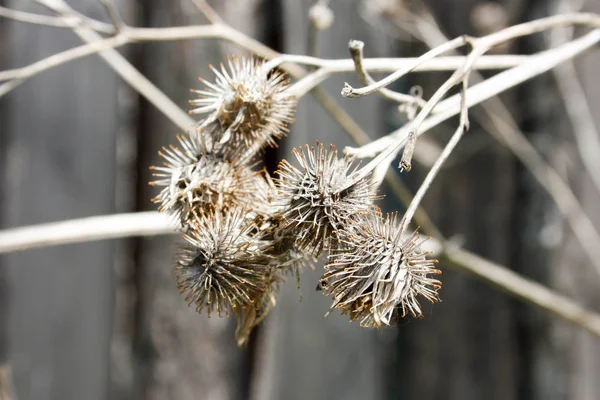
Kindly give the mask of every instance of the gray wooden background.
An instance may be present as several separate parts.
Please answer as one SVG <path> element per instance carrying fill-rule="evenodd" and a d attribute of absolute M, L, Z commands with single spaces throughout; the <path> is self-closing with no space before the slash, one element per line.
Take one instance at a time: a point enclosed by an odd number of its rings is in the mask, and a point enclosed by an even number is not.
<path fill-rule="evenodd" d="M 17 399 L 274 399 L 565 399 L 588 400 L 600 398 L 600 341 L 442 265 L 442 303 L 425 308 L 426 318 L 379 331 L 362 329 L 336 314 L 324 319 L 330 300 L 313 290 L 321 271 L 306 271 L 302 278 L 302 301 L 293 281 L 284 286 L 277 308 L 257 330 L 247 349 L 237 349 L 233 337 L 234 321 L 197 315 L 177 292 L 169 271 L 177 241 L 175 236 L 70 245 L 24 252 L 0 257 L 0 363 L 11 367 Z M 134 93 L 95 55 L 40 74 L 0 100 L 0 226 L 4 228 L 116 212 L 152 210 L 149 165 L 158 163 L 157 149 L 174 141 L 178 129 L 151 105 Z M 426 198 L 426 207 L 446 235 L 459 235 L 467 248 L 551 286 L 600 312 L 600 284 L 545 193 L 511 154 L 475 124 L 461 145 L 460 154 L 443 172 Z M 588 184 L 576 153 L 571 131 L 551 74 L 504 95 L 522 128 L 545 156 L 568 178 L 595 222 L 600 225 L 599 197 Z M 185 108 L 198 76 L 213 77 L 207 66 L 238 50 L 213 40 L 133 45 L 121 51 L 172 99 Z M 221 0 L 212 2 L 225 21 L 282 52 L 305 53 L 310 0 Z M 333 28 L 319 36 L 318 55 L 329 58 L 346 58 L 349 38 L 366 42 L 366 56 L 415 55 L 425 47 L 397 39 L 389 25 L 367 22 L 359 13 L 357 0 L 331 0 L 335 16 Z M 39 27 L 0 20 L 0 69 L 19 67 L 81 43 L 71 31 Z M 351 143 L 343 132 L 309 95 L 300 102 L 292 132 L 279 149 L 267 155 L 271 163 L 290 154 L 290 147 L 321 140 L 343 146 Z M 205 23 L 190 0 L 119 0 L 119 9 L 128 24 L 154 27 Z M 393 106 L 375 97 L 349 100 L 338 97 L 344 80 L 356 82 L 352 76 L 332 78 L 323 85 L 373 138 L 384 134 L 399 124 Z M 471 19 L 478 0 L 428 0 L 429 5 L 448 36 L 474 32 Z M 556 2 L 540 0 L 497 0 L 512 24 L 549 14 Z M 579 59 L 577 64 L 593 110 L 600 106 L 600 84 L 596 83 L 600 57 L 597 52 Z M 85 15 L 107 20 L 96 0 L 69 0 L 70 4 Z M 442 76 L 422 73 L 403 85 L 422 84 L 429 95 Z M 541 49 L 540 38 L 511 44 L 513 50 L 529 52 Z M 25 1 L 0 0 L 0 5 L 38 12 L 42 10 Z M 415 189 L 427 170 L 417 167 L 407 180 Z M 450 125 L 431 133 L 441 143 L 449 137 Z M 544 241 L 543 230 L 559 231 L 559 241 Z M 400 202 L 389 196 L 384 207 L 400 210 Z M 589 0 L 588 9 L 600 12 L 599 3 Z"/>

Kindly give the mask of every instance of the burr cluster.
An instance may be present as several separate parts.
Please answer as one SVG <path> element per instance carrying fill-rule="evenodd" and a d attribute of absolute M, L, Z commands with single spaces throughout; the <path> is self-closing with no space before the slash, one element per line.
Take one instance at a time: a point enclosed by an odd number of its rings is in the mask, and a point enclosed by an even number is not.
<path fill-rule="evenodd" d="M 170 214 L 180 226 L 186 244 L 181 249 L 174 267 L 174 273 L 180 291 L 197 311 L 222 315 L 236 314 L 238 321 L 237 340 L 240 347 L 245 344 L 251 331 L 275 305 L 279 286 L 290 274 L 298 277 L 307 264 L 326 253 L 328 261 L 321 282 L 325 294 L 333 298 L 332 306 L 364 326 L 377 327 L 397 323 L 399 316 L 421 315 L 418 295 L 435 302 L 440 283 L 429 275 L 440 273 L 419 249 L 421 241 L 416 234 L 403 239 L 395 216 L 383 217 L 373 202 L 378 198 L 371 189 L 369 177 L 351 159 L 340 157 L 334 146 L 327 148 L 322 143 L 293 149 L 296 165 L 283 159 L 274 179 L 255 161 L 261 150 L 268 146 L 275 146 L 293 120 L 296 101 L 287 91 L 289 84 L 282 73 L 262 70 L 262 63 L 254 59 L 229 58 L 227 67 L 213 68 L 216 78 L 214 82 L 203 81 L 206 89 L 192 91 L 200 97 L 189 102 L 196 107 L 190 112 L 204 117 L 185 134 L 178 137 L 178 145 L 162 149 L 163 166 L 154 167 L 156 179 L 150 183 L 162 189 L 155 199 L 160 211 Z"/>

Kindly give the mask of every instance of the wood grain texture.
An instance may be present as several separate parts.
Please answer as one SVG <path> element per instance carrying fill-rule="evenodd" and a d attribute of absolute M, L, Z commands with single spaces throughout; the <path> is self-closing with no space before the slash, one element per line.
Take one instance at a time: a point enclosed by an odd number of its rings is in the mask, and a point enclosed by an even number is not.
<path fill-rule="evenodd" d="M 549 340 L 539 353 L 541 358 L 549 359 L 555 363 L 554 369 L 555 379 L 538 382 L 540 389 L 539 399 L 548 393 L 545 389 L 549 386 L 557 399 L 589 400 L 600 398 L 600 343 L 594 338 L 560 321 L 548 322 Z M 559 223 L 554 208 L 548 211 L 550 217 L 543 226 L 544 238 L 555 236 L 554 245 L 551 249 L 554 255 L 548 283 L 591 309 L 600 310 L 599 278 L 568 229 Z M 551 135 L 552 141 L 544 140 L 538 141 L 538 147 L 547 155 L 553 166 L 563 173 L 564 178 L 569 181 L 587 213 L 596 225 L 600 227 L 600 194 L 596 191 L 580 161 L 574 141 L 572 127 L 567 115 L 561 113 L 559 122 L 544 129 L 542 125 L 537 133 Z M 600 57 L 597 51 L 592 51 L 575 60 L 575 65 L 596 125 L 600 128 L 600 117 L 597 111 L 600 106 L 600 87 L 597 83 L 597 73 L 600 62 Z M 552 88 L 545 103 L 556 101 L 562 106 L 562 101 L 552 82 L 553 75 L 546 86 Z M 587 0 L 584 5 L 584 11 L 600 13 L 600 3 Z M 541 120 L 547 119 L 543 116 L 553 112 L 546 108 L 546 114 L 542 114 Z M 552 5 L 556 6 L 559 2 L 555 0 Z"/>
<path fill-rule="evenodd" d="M 235 320 L 197 314 L 178 292 L 171 271 L 180 238 L 173 236 L 139 240 L 136 257 L 137 267 L 135 274 L 137 297 L 133 343 L 133 358 L 135 397 L 146 399 L 232 399 L 243 398 L 246 351 L 237 348 L 234 337 Z M 188 99 L 192 98 L 189 88 L 201 89 L 203 85 L 196 79 L 200 76 L 214 81 L 214 74 L 207 66 L 211 64 L 217 65 L 224 59 L 219 43 L 214 41 L 184 41 L 169 43 L 150 43 L 142 47 L 140 70 L 183 109 L 189 109 Z M 163 163 L 157 153 L 161 147 L 176 142 L 177 128 L 151 105 L 141 98 L 138 150 L 138 210 L 157 209 L 150 201 L 159 191 L 146 185 L 152 178 L 149 166 Z M 205 23 L 191 2 L 154 0 L 143 4 L 141 9 L 143 24 L 147 26 L 167 26 Z"/>
<path fill-rule="evenodd" d="M 356 324 L 349 324 L 347 318 L 334 312 L 327 318 L 322 318 L 332 302 L 314 289 L 322 272 L 322 263 L 318 263 L 315 271 L 307 270 L 302 274 L 302 301 L 293 278 L 284 285 L 277 306 L 262 328 L 254 371 L 252 399 L 329 399 L 333 398 L 356 399 L 381 399 L 384 395 L 382 366 L 379 361 L 381 356 L 380 337 L 376 331 L 361 328 Z M 319 36 L 318 55 L 329 58 L 348 57 L 347 45 L 350 39 L 360 39 L 366 43 L 366 53 L 371 56 L 386 54 L 381 49 L 385 40 L 359 17 L 357 11 L 357 1 L 331 2 L 336 20 L 331 29 Z M 296 120 L 289 136 L 280 147 L 279 157 L 295 162 L 291 153 L 292 147 L 307 144 L 314 145 L 315 140 L 334 144 L 340 148 L 351 143 L 346 135 L 309 95 L 299 102 Z M 355 84 L 358 80 L 351 76 L 333 78 L 323 86 L 357 121 L 372 136 L 380 134 L 381 124 L 378 107 L 380 100 L 376 97 L 361 99 L 344 99 L 339 95 L 345 79 Z M 281 1 L 283 8 L 281 27 L 284 37 L 284 51 L 288 53 L 305 53 L 308 21 L 306 12 L 313 1 Z"/>
<path fill-rule="evenodd" d="M 96 59 L 90 58 L 66 65 L 35 77 L 4 98 L 0 104 L 6 117 L 1 122 L 3 139 L 2 154 L 3 196 L 2 227 L 32 224 L 114 212 L 115 142 L 118 80 L 110 70 Z M 8 330 L 10 361 L 18 399 L 105 399 L 107 395 L 109 344 L 112 320 L 112 242 L 98 242 L 31 251 L 4 257 L 1 262 L 8 272 L 9 314 L 8 324 L 1 327 Z M 5 60 L 9 67 L 22 66 L 81 43 L 69 30 L 45 28 L 3 21 L 8 35 L 1 39 L 9 41 Z M 102 10 L 94 0 L 71 1 L 76 8 L 96 18 L 102 18 Z M 22 2 L 8 1 L 6 6 L 23 7 Z"/>
<path fill-rule="evenodd" d="M 457 272 L 441 263 L 443 287 L 440 291 L 441 303 L 424 307 L 424 320 L 409 321 L 398 329 L 398 339 L 388 377 L 390 398 L 425 399 L 505 399 L 518 397 L 519 372 L 518 340 L 514 319 L 513 302 L 510 298 L 481 282 Z M 466 248 L 504 265 L 510 265 L 511 234 L 512 228 L 511 213 L 513 209 L 515 160 L 476 124 L 476 116 L 484 115 L 475 108 L 471 113 L 471 127 L 426 195 L 424 203 L 426 210 L 445 235 L 456 238 Z M 475 1 L 452 0 L 443 2 L 427 1 L 445 35 L 451 38 L 470 33 L 470 13 Z M 424 86 L 425 97 L 429 97 L 448 75 L 438 74 L 416 74 L 409 83 Z M 458 121 L 454 119 L 427 134 L 442 146 L 447 142 Z M 415 191 L 423 180 L 426 171 L 418 165 L 405 177 Z M 411 50 L 421 55 L 427 48 L 418 47 Z"/>

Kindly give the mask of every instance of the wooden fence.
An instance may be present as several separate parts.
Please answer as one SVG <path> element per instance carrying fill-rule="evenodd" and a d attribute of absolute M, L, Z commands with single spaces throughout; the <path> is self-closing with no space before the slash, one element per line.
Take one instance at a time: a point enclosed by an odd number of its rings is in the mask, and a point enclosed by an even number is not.
<path fill-rule="evenodd" d="M 425 318 L 380 331 L 362 329 L 336 314 L 323 318 L 331 301 L 313 290 L 321 272 L 307 270 L 302 277 L 302 296 L 293 281 L 285 284 L 276 309 L 256 331 L 247 349 L 237 349 L 233 336 L 235 321 L 197 315 L 177 292 L 170 270 L 178 240 L 175 235 L 77 244 L 22 252 L 0 257 L 0 362 L 10 366 L 17 399 L 452 399 L 600 399 L 600 343 L 587 334 L 550 317 L 442 264 L 442 303 L 425 308 Z M 159 163 L 157 149 L 174 141 L 178 129 L 149 103 L 134 92 L 96 55 L 42 73 L 0 100 L 0 225 L 5 228 L 94 215 L 155 209 L 148 166 Z M 426 198 L 426 208 L 447 236 L 458 235 L 467 248 L 559 290 L 600 312 L 600 285 L 569 230 L 562 223 L 547 195 L 508 151 L 475 123 L 450 166 L 445 169 Z M 574 148 L 571 129 L 551 75 L 546 75 L 503 96 L 532 142 L 572 184 L 595 222 L 600 226 L 599 197 L 587 183 Z M 127 46 L 122 53 L 175 102 L 186 109 L 190 88 L 199 88 L 198 76 L 212 76 L 207 64 L 218 64 L 226 54 L 240 50 L 217 41 L 180 41 Z M 226 22 L 282 52 L 303 54 L 306 50 L 308 0 L 224 0 L 211 2 Z M 393 25 L 366 19 L 358 0 L 331 0 L 335 21 L 331 29 L 319 35 L 318 56 L 346 59 L 349 38 L 365 41 L 367 56 L 415 55 L 425 47 L 399 39 Z M 69 29 L 40 27 L 0 19 L 0 70 L 22 66 L 81 43 Z M 302 98 L 291 133 L 278 150 L 267 155 L 269 165 L 290 154 L 290 148 L 320 139 L 342 147 L 352 142 L 312 97 Z M 205 23 L 192 2 L 187 0 L 119 0 L 119 8 L 127 24 L 156 27 Z M 379 98 L 343 99 L 339 96 L 344 80 L 357 80 L 346 75 L 328 80 L 323 86 L 373 138 L 399 125 L 395 107 Z M 429 0 L 429 5 L 448 36 L 474 32 L 472 21 L 477 0 Z M 511 24 L 548 14 L 555 2 L 539 0 L 497 0 Z M 596 82 L 600 58 L 597 51 L 577 63 L 592 110 L 600 104 L 600 85 Z M 69 0 L 69 4 L 87 16 L 108 20 L 96 0 Z M 428 96 L 441 76 L 424 72 L 403 85 L 422 84 Z M 512 50 L 533 51 L 542 47 L 540 39 L 511 43 Z M 19 0 L 0 0 L 0 5 L 37 12 L 44 10 Z M 417 167 L 407 180 L 416 188 L 427 170 Z M 431 136 L 447 141 L 450 124 Z M 388 195 L 386 208 L 400 210 L 399 202 Z M 589 0 L 588 10 L 600 12 L 600 5 Z M 486 118 L 477 108 L 472 115 Z"/>

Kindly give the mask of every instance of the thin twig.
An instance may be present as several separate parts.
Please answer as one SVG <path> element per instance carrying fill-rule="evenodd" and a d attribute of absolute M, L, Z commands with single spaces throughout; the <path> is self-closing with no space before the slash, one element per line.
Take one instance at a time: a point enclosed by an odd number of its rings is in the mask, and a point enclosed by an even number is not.
<path fill-rule="evenodd" d="M 598 247 L 599 236 L 592 222 L 586 214 L 575 195 L 557 171 L 548 165 L 518 128 L 516 123 L 507 109 L 499 98 L 495 97 L 484 103 L 483 108 L 489 118 L 480 118 L 479 123 L 496 139 L 502 144 L 508 147 L 525 166 L 548 193 L 556 204 L 559 210 L 571 228 L 584 250 L 590 258 L 596 270 L 600 269 L 594 249 Z M 427 41 L 428 45 L 432 47 L 447 40 L 435 25 L 416 15 L 412 15 L 411 19 L 417 22 L 415 26 L 419 31 L 418 36 Z M 475 80 L 484 80 L 479 74 L 473 72 Z M 433 21 L 433 17 L 428 19 Z M 567 64 L 572 62 L 567 60 Z"/>
<path fill-rule="evenodd" d="M 484 37 L 478 38 L 459 37 L 438 46 L 421 56 L 423 60 L 433 58 L 450 51 L 455 50 L 465 45 L 470 41 L 473 45 L 473 49 L 470 55 L 480 56 L 493 47 L 504 42 L 520 37 L 533 34 L 539 32 L 552 28 L 567 25 L 585 25 L 596 28 L 600 28 L 600 16 L 594 14 L 582 13 L 570 14 L 553 16 L 512 26 L 503 30 Z M 399 70 L 379 81 L 365 87 L 357 89 L 353 88 L 349 85 L 345 84 L 342 94 L 346 97 L 358 97 L 368 95 L 379 89 L 389 85 L 409 72 L 405 70 Z"/>
<path fill-rule="evenodd" d="M 115 34 L 115 28 L 109 24 L 89 18 L 87 18 L 83 21 L 79 18 L 72 19 L 68 18 L 48 16 L 11 9 L 6 7 L 0 6 L 0 17 L 11 19 L 16 21 L 45 26 L 63 28 L 74 28 L 84 24 L 100 33 L 111 34 Z"/>
<path fill-rule="evenodd" d="M 363 62 L 364 58 L 363 56 L 364 42 L 356 40 L 351 40 L 348 45 L 351 56 L 354 63 L 356 72 L 363 85 L 369 85 L 374 83 L 375 81 L 364 68 Z M 376 92 L 387 99 L 403 104 L 409 104 L 416 105 L 420 107 L 424 107 L 426 103 L 422 98 L 392 91 L 386 88 L 382 88 Z"/>
<path fill-rule="evenodd" d="M 569 14 L 562 16 L 554 16 L 513 26 L 481 38 L 470 38 L 466 36 L 457 38 L 434 48 L 422 56 L 427 59 L 461 47 L 466 44 L 471 44 L 472 48 L 463 65 L 454 72 L 451 77 L 442 84 L 412 122 L 408 134 L 408 140 L 400 164 L 401 170 L 410 170 L 412 155 L 420 126 L 451 88 L 459 84 L 472 69 L 474 62 L 492 48 L 500 44 L 513 39 L 563 25 L 583 24 L 595 27 L 600 27 L 600 17 L 592 14 Z M 385 87 L 406 74 L 406 70 L 400 70 L 379 81 L 359 89 L 355 89 L 345 83 L 342 94 L 347 97 L 357 97 L 367 95 Z"/>
<path fill-rule="evenodd" d="M 500 290 L 518 298 L 536 307 L 586 330 L 596 337 L 600 337 L 600 315 L 583 307 L 572 300 L 547 288 L 543 285 L 523 277 L 513 272 L 509 269 L 482 258 L 465 250 L 450 246 L 446 246 L 442 259 L 448 260 L 451 267 L 461 271 L 469 273 L 492 284 Z"/>
<path fill-rule="evenodd" d="M 416 64 L 398 70 L 390 75 L 375 83 L 359 89 L 355 89 L 346 82 L 342 91 L 342 96 L 351 98 L 369 95 L 370 94 L 384 87 L 389 85 L 414 70 L 418 66 L 443 54 L 461 47 L 467 44 L 467 38 L 464 36 L 452 40 L 433 49 L 420 56 L 415 63 Z"/>
<path fill-rule="evenodd" d="M 176 229 L 169 217 L 156 212 L 135 213 L 83 218 L 54 223 L 37 225 L 0 231 L 0 254 L 15 251 L 92 241 L 137 236 L 151 236 L 175 233 Z M 442 256 L 448 259 L 455 268 L 468 272 L 494 285 L 504 291 L 588 331 L 600 338 L 600 315 L 585 309 L 571 300 L 539 284 L 518 275 L 507 268 L 495 264 L 471 253 L 443 242 L 434 246 L 444 249 Z"/>
<path fill-rule="evenodd" d="M 0 231 L 0 254 L 36 248 L 124 237 L 168 234 L 176 232 L 176 227 L 171 218 L 157 212 L 140 212 L 90 217 L 10 229 Z"/>
<path fill-rule="evenodd" d="M 466 103 L 468 84 L 468 74 L 464 78 L 461 90 L 461 107 L 459 124 L 456 130 L 429 172 L 412 200 L 402 220 L 401 227 L 401 235 L 403 235 L 409 227 L 413 217 L 425 194 L 445 162 L 458 144 L 464 133 L 469 129 L 468 110 Z"/>
<path fill-rule="evenodd" d="M 104 7 L 105 10 L 112 22 L 117 32 L 122 31 L 126 26 L 119 13 L 115 5 L 113 0 L 98 0 L 100 4 Z"/>
<path fill-rule="evenodd" d="M 544 51 L 532 56 L 520 65 L 502 72 L 488 79 L 469 88 L 468 93 L 467 106 L 471 107 L 484 101 L 525 81 L 548 71 L 566 60 L 573 58 L 600 42 L 600 30 L 595 30 L 565 45 L 549 50 Z M 346 148 L 345 153 L 360 158 L 373 157 L 380 152 L 392 146 L 399 140 L 406 137 L 409 131 L 409 126 L 405 126 L 360 148 Z M 454 95 L 438 103 L 432 111 L 432 115 L 423 122 L 418 133 L 419 135 L 460 112 L 460 95 Z"/>
<path fill-rule="evenodd" d="M 600 137 L 584 90 L 573 62 L 567 62 L 553 70 L 557 86 L 562 98 L 573 129 L 574 136 L 582 163 L 598 193 L 600 193 Z M 573 30 L 562 29 L 552 33 L 550 43 L 561 44 L 572 40 Z M 570 2 L 561 2 L 560 5 L 562 9 L 571 7 Z"/>

